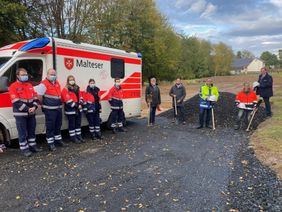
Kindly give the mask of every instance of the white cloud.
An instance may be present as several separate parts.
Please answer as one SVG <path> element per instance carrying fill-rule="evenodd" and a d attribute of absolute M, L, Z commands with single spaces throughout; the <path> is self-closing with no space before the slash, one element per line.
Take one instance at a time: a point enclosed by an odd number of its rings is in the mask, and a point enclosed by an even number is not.
<path fill-rule="evenodd" d="M 176 0 L 175 2 L 175 6 L 177 9 L 186 8 L 190 7 L 190 6 L 192 2 L 192 0 Z"/>
<path fill-rule="evenodd" d="M 207 5 L 205 10 L 201 15 L 200 17 L 204 18 L 208 18 L 209 17 L 215 13 L 217 9 L 217 6 L 212 4 L 213 3 L 208 3 L 208 5 Z"/>
<path fill-rule="evenodd" d="M 205 0 L 199 0 L 197 1 L 191 5 L 190 10 L 197 13 L 200 13 L 204 11 L 206 7 L 207 3 Z"/>
<path fill-rule="evenodd" d="M 281 7 L 282 9 L 282 1 L 280 0 L 269 0 L 271 4 L 275 5 L 273 6 Z"/>

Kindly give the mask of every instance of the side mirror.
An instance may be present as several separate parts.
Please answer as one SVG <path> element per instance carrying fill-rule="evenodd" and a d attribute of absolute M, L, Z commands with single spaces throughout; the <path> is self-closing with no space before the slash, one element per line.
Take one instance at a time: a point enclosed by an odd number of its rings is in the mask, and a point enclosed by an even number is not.
<path fill-rule="evenodd" d="M 9 77 L 4 76 L 0 77 L 0 93 L 8 92 L 8 78 Z"/>

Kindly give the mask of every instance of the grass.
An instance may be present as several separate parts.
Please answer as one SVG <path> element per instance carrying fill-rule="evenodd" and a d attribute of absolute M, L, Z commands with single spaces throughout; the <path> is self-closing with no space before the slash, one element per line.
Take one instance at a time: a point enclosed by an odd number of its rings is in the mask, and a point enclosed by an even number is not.
<path fill-rule="evenodd" d="M 251 144 L 254 148 L 257 156 L 259 160 L 263 163 L 268 166 L 276 172 L 279 179 L 282 179 L 282 93 L 281 88 L 282 90 L 282 85 L 280 84 L 279 89 L 276 89 L 275 97 L 271 98 L 272 102 L 273 117 L 262 123 L 258 129 L 251 137 Z"/>

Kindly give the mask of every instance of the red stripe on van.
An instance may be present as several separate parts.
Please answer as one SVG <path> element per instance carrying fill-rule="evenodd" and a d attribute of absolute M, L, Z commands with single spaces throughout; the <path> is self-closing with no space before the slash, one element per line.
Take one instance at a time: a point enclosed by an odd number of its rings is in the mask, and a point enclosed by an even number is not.
<path fill-rule="evenodd" d="M 141 84 L 139 83 L 137 84 L 122 84 L 122 88 L 125 89 L 140 89 L 141 88 Z"/>
<path fill-rule="evenodd" d="M 137 83 L 141 84 L 141 78 L 130 78 L 130 77 L 123 82 L 124 83 Z"/>
<path fill-rule="evenodd" d="M 129 77 L 141 77 L 141 72 L 136 72 L 134 73 Z"/>
<path fill-rule="evenodd" d="M 0 94 L 0 108 L 11 107 L 12 107 L 12 104 L 10 96 L 8 92 Z"/>
<path fill-rule="evenodd" d="M 57 52 L 55 52 L 59 55 L 69 56 L 76 57 L 81 57 L 85 58 L 103 60 L 110 61 L 112 57 L 113 58 L 117 58 L 124 59 L 125 61 L 125 63 L 136 64 L 140 65 L 141 64 L 141 60 L 139 59 L 135 59 L 122 57 L 118 56 L 102 54 L 101 53 L 97 53 L 86 51 L 70 49 L 65 48 L 57 47 Z"/>

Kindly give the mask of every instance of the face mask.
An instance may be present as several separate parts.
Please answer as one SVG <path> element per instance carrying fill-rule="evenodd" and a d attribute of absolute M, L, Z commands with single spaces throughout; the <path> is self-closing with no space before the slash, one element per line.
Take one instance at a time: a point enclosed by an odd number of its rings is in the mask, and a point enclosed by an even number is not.
<path fill-rule="evenodd" d="M 95 84 L 89 84 L 90 89 L 91 88 L 95 88 Z"/>
<path fill-rule="evenodd" d="M 51 75 L 46 78 L 50 81 L 55 81 L 57 77 L 56 75 Z"/>
<path fill-rule="evenodd" d="M 115 83 L 116 86 L 120 86 L 120 83 Z"/>
<path fill-rule="evenodd" d="M 27 82 L 28 80 L 28 75 L 22 75 L 24 76 L 19 76 L 19 81 L 23 82 Z"/>
<path fill-rule="evenodd" d="M 71 85 L 75 85 L 75 81 L 74 80 L 70 80 L 72 81 L 69 81 L 70 86 Z"/>

